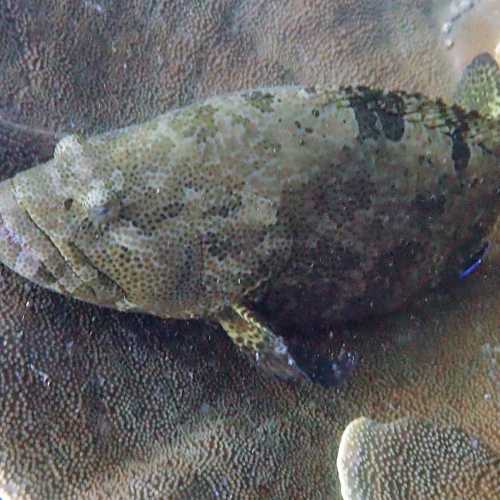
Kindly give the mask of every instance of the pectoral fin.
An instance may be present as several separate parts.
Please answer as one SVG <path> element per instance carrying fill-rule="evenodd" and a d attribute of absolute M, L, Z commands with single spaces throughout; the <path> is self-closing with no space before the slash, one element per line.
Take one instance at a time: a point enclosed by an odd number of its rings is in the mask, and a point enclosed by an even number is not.
<path fill-rule="evenodd" d="M 283 338 L 277 335 L 252 311 L 243 305 L 235 304 L 223 310 L 217 319 L 227 333 L 238 347 L 254 355 L 258 366 L 266 371 L 286 380 L 295 380 L 300 379 L 309 380 L 308 376 L 299 368 L 296 362 L 289 352 Z"/>

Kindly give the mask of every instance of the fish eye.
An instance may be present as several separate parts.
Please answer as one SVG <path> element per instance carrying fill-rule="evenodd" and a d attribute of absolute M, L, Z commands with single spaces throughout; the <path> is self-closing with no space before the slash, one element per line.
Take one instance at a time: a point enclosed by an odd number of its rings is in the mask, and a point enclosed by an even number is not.
<path fill-rule="evenodd" d="M 93 212 L 93 216 L 97 219 L 105 218 L 109 213 L 110 212 L 110 208 L 108 206 L 104 205 L 103 206 L 93 207 L 92 212 Z"/>
<path fill-rule="evenodd" d="M 119 199 L 111 199 L 105 203 L 93 207 L 89 207 L 88 212 L 88 216 L 92 223 L 98 226 L 105 224 L 118 217 L 121 208 L 121 204 Z"/>
<path fill-rule="evenodd" d="M 70 210 L 73 204 L 74 200 L 71 198 L 67 198 L 69 199 L 65 199 L 63 204 L 65 209 L 68 210 Z"/>

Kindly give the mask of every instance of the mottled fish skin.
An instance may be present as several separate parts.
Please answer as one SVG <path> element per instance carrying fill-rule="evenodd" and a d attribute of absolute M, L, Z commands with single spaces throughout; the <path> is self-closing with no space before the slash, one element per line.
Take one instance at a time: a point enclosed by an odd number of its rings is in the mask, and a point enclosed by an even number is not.
<path fill-rule="evenodd" d="M 283 87 L 242 92 L 218 97 L 161 115 L 148 122 L 84 139 L 73 135 L 59 141 L 53 159 L 0 184 L 0 260 L 20 274 L 46 287 L 83 300 L 123 310 L 141 311 L 168 318 L 216 318 L 226 306 L 263 302 L 268 310 L 297 315 L 297 307 L 327 321 L 352 318 L 396 308 L 425 285 L 436 281 L 451 265 L 454 277 L 462 256 L 472 253 L 496 219 L 499 210 L 500 166 L 500 126 L 497 122 L 418 95 L 361 88 L 351 89 Z"/>
<path fill-rule="evenodd" d="M 57 146 L 53 160 L 15 176 L 1 185 L 1 260 L 21 274 L 52 289 L 89 301 L 173 318 L 204 317 L 244 298 L 248 301 L 270 290 L 324 294 L 338 307 L 347 298 L 338 293 L 344 279 L 353 287 L 355 275 L 373 270 L 384 253 L 403 254 L 420 280 L 429 281 L 436 275 L 454 248 L 485 232 L 498 209 L 500 127 L 497 123 L 419 96 L 359 89 L 331 90 L 286 87 L 247 92 L 219 97 L 159 116 L 149 122 L 89 138 L 65 137 Z"/>

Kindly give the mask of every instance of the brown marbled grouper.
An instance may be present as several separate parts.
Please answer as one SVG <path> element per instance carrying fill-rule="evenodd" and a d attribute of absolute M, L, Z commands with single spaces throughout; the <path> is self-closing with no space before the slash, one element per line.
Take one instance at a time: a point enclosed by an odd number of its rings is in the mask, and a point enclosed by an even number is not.
<path fill-rule="evenodd" d="M 148 122 L 86 138 L 70 135 L 59 141 L 52 160 L 16 175 L 0 185 L 0 260 L 21 275 L 45 287 L 82 300 L 126 311 L 141 311 L 165 318 L 208 318 L 219 322 L 236 344 L 255 353 L 259 365 L 285 378 L 307 377 L 282 340 L 255 311 L 256 304 L 285 316 L 330 322 L 394 310 L 423 288 L 454 272 L 477 250 L 500 210 L 500 125 L 494 118 L 500 108 L 498 68 L 489 55 L 478 56 L 465 71 L 458 97 L 472 112 L 418 95 L 361 88 L 342 89 L 287 87 L 268 88 L 215 97 L 162 115 Z M 332 362 L 329 383 L 343 379 L 339 363 Z"/>

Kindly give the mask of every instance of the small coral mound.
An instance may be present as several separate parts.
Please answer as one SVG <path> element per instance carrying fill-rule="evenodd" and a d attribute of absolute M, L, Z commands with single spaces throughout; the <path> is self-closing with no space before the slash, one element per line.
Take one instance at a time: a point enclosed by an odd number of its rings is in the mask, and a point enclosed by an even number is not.
<path fill-rule="evenodd" d="M 381 423 L 363 417 L 355 420 L 348 425 L 342 436 L 337 461 L 343 499 L 416 498 L 493 498 L 500 490 L 500 457 L 496 456 L 480 443 L 478 439 L 470 436 L 457 428 L 440 426 L 415 418 L 403 418 L 387 424 Z"/>
<path fill-rule="evenodd" d="M 487 53 L 482 53 L 474 59 L 464 72 L 461 80 L 458 85 L 456 97 L 458 102 L 467 109 L 477 111 L 486 116 L 497 119 L 500 115 L 500 73 L 498 69 L 498 65 L 493 57 Z"/>

